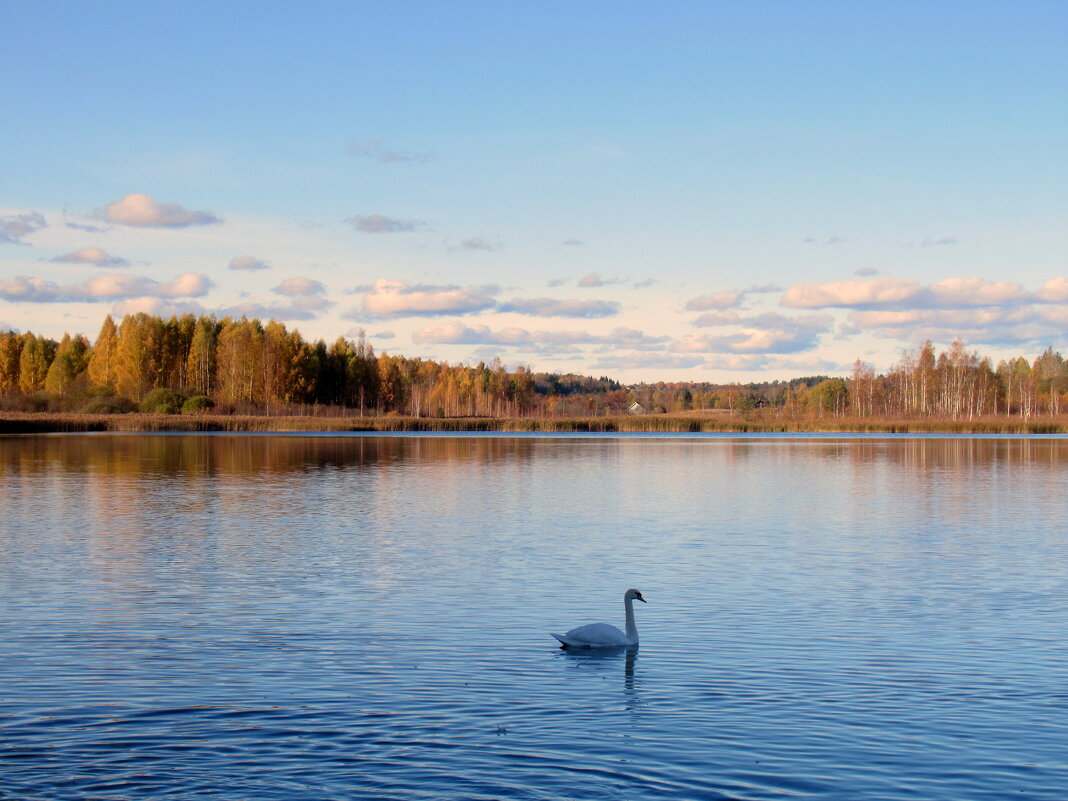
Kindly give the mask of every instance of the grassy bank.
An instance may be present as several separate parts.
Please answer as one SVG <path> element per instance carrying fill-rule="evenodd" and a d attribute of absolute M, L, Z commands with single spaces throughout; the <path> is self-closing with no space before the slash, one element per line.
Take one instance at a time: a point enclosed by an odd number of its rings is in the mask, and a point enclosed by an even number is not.
<path fill-rule="evenodd" d="M 905 433 L 1061 434 L 1068 431 L 1068 416 L 1023 419 L 998 417 L 956 421 L 924 418 L 906 420 L 817 417 L 784 418 L 773 413 L 757 413 L 744 417 L 723 412 L 577 418 L 421 418 L 390 416 L 375 417 L 180 415 L 141 414 L 0 413 L 0 433 L 115 432 L 316 432 L 401 431 L 424 432 L 667 432 L 682 433 L 713 432 L 763 432 L 798 433 L 808 432 Z"/>

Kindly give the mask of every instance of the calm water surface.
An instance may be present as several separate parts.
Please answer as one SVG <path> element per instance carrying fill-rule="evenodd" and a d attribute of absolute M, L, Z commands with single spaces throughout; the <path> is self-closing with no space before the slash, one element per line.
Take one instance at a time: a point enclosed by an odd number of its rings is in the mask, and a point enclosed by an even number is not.
<path fill-rule="evenodd" d="M 1068 794 L 1068 441 L 1063 439 L 459 437 L 73 435 L 0 439 L 0 798 L 21 799 L 860 799 L 1057 799 Z M 622 593 L 633 585 L 650 601 L 636 609 L 642 645 L 636 652 L 584 655 L 559 651 L 547 633 L 602 619 L 623 626 Z"/>

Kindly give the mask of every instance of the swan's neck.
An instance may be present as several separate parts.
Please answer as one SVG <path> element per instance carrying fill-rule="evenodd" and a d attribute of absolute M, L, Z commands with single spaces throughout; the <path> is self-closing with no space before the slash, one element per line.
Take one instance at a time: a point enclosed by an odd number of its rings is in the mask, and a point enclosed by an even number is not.
<path fill-rule="evenodd" d="M 627 598 L 625 601 L 625 635 L 634 642 L 638 642 L 638 633 L 635 621 L 633 607 L 633 599 Z"/>

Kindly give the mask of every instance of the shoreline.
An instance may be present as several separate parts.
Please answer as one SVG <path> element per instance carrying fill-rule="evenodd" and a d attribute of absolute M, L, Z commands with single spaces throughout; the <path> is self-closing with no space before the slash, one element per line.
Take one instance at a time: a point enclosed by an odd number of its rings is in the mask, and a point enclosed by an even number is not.
<path fill-rule="evenodd" d="M 0 434 L 30 434 L 108 432 L 231 432 L 294 433 L 311 432 L 533 432 L 558 433 L 581 432 L 606 433 L 739 433 L 1032 434 L 1068 434 L 1068 416 L 1026 420 L 988 417 L 974 420 L 909 419 L 905 420 L 841 418 L 782 419 L 769 415 L 738 416 L 718 413 L 637 415 L 599 417 L 535 418 L 442 418 L 386 416 L 306 416 L 103 414 L 4 412 L 0 414 Z"/>

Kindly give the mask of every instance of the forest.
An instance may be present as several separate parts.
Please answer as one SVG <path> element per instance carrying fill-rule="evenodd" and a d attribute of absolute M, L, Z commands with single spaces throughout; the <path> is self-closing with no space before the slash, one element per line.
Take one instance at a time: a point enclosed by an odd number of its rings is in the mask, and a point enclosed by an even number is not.
<path fill-rule="evenodd" d="M 586 417 L 603 415 L 689 413 L 719 410 L 738 415 L 772 414 L 784 417 L 970 420 L 998 415 L 1028 419 L 1045 414 L 1057 416 L 1068 402 L 1068 365 L 1051 346 L 1032 360 L 1022 356 L 994 363 L 956 341 L 939 354 L 929 341 L 910 351 L 884 373 L 857 359 L 848 378 L 817 376 L 761 383 L 662 382 L 625 386 L 611 378 L 536 372 L 521 364 L 510 371 L 499 359 L 471 366 L 375 352 L 366 338 L 309 341 L 280 322 L 189 315 L 167 319 L 142 313 L 125 316 L 118 326 L 109 314 L 92 344 L 83 334 L 65 335 L 58 341 L 33 333 L 0 332 L 0 411 L 44 412 L 280 415 L 458 417 Z"/>

